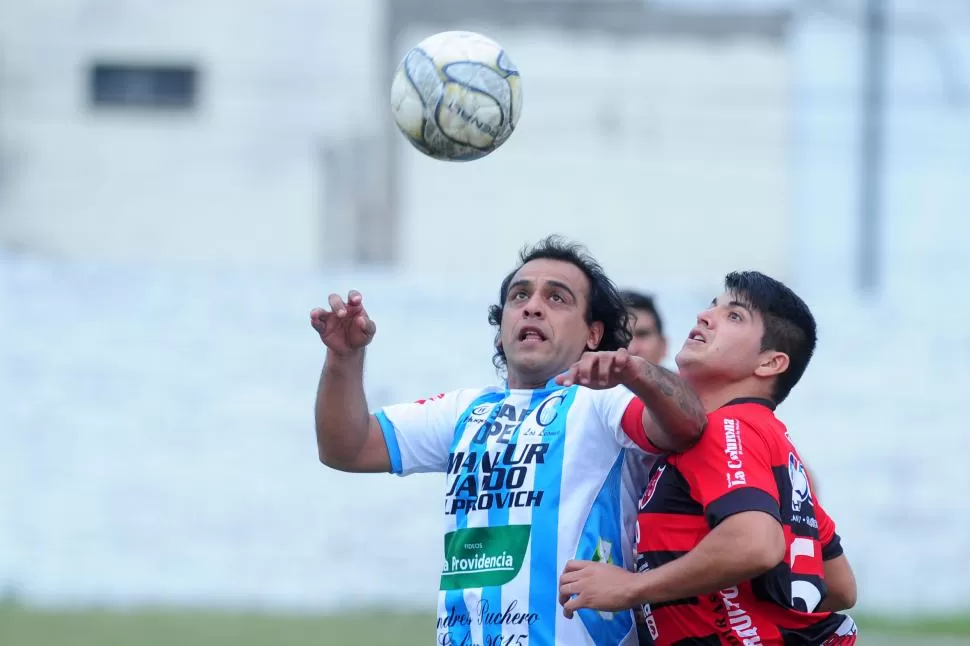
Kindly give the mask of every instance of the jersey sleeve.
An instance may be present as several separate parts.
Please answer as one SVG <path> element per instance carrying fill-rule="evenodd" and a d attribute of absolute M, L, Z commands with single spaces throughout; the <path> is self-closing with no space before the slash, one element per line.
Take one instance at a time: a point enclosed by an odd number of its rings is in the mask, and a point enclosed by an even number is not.
<path fill-rule="evenodd" d="M 707 522 L 712 529 L 729 516 L 746 511 L 762 511 L 781 521 L 778 490 L 772 468 L 770 447 L 761 434 L 746 421 L 730 414 L 716 412 L 709 415 L 707 429 L 698 443 L 686 452 L 671 458 L 689 483 L 692 497 L 703 506 Z"/>
<path fill-rule="evenodd" d="M 824 509 L 816 502 L 815 510 L 816 512 L 816 518 L 819 524 L 819 540 L 822 546 L 822 556 L 823 560 L 832 560 L 840 556 L 844 553 L 840 536 L 837 534 L 834 522 Z"/>
<path fill-rule="evenodd" d="M 601 418 L 606 427 L 610 429 L 615 439 L 624 447 L 644 452 L 653 455 L 659 455 L 664 452 L 652 444 L 645 432 L 643 421 L 643 417 L 646 410 L 644 403 L 627 388 L 622 386 L 602 391 L 594 391 L 596 395 L 595 401 Z"/>
<path fill-rule="evenodd" d="M 393 473 L 400 475 L 425 472 L 445 472 L 450 448 L 466 391 L 455 391 L 441 394 L 414 402 L 387 406 L 377 411 L 375 415 L 381 427 L 390 457 Z"/>

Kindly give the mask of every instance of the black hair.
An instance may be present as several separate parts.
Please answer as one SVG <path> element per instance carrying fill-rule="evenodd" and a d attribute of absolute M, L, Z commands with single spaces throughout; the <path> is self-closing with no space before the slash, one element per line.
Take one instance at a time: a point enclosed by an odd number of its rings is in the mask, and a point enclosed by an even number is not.
<path fill-rule="evenodd" d="M 761 344 L 761 351 L 772 350 L 785 353 L 789 358 L 789 368 L 778 376 L 773 388 L 772 399 L 781 404 L 803 375 L 814 353 L 817 341 L 817 329 L 816 322 L 807 304 L 786 285 L 762 273 L 753 271 L 742 271 L 729 273 L 725 278 L 725 289 L 736 299 L 761 315 L 765 324 Z"/>
<path fill-rule="evenodd" d="M 602 267 L 590 254 L 585 246 L 556 235 L 550 235 L 531 246 L 525 246 L 520 252 L 518 266 L 506 275 L 501 284 L 498 303 L 490 306 L 488 312 L 488 322 L 497 329 L 497 339 L 500 335 L 503 309 L 512 279 L 522 266 L 534 260 L 545 259 L 567 262 L 576 266 L 585 274 L 590 284 L 586 316 L 587 323 L 598 322 L 603 323 L 603 336 L 596 351 L 615 351 L 628 346 L 632 338 L 628 328 L 630 315 L 617 287 L 608 277 Z M 506 357 L 502 346 L 498 343 L 492 360 L 498 370 L 506 368 Z"/>
<path fill-rule="evenodd" d="M 644 311 L 652 315 L 655 321 L 658 335 L 663 337 L 663 322 L 655 303 L 653 296 L 631 290 L 623 290 L 621 295 L 628 308 L 634 310 Z"/>

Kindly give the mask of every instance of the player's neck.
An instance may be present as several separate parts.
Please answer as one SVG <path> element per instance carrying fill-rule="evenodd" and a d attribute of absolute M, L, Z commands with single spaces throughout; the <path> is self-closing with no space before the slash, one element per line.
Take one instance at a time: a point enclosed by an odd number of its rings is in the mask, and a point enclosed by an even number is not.
<path fill-rule="evenodd" d="M 758 383 L 751 383 L 749 379 L 744 381 L 727 383 L 714 381 L 699 383 L 694 385 L 695 390 L 700 398 L 705 410 L 710 413 L 734 400 L 755 398 L 771 400 L 770 394 Z"/>
<path fill-rule="evenodd" d="M 516 375 L 514 376 L 510 374 L 507 380 L 507 387 L 511 390 L 540 390 L 545 388 L 549 382 L 549 378 L 540 379 L 534 376 L 528 376 Z"/>

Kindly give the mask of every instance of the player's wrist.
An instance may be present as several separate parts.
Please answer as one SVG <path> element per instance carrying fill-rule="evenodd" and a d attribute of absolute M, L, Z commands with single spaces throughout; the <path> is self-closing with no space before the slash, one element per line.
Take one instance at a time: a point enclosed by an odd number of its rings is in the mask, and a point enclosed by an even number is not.
<path fill-rule="evenodd" d="M 327 348 L 325 364 L 328 370 L 335 371 L 340 371 L 350 369 L 362 369 L 365 351 L 363 347 L 339 352 L 331 348 Z"/>
<path fill-rule="evenodd" d="M 623 384 L 632 390 L 639 385 L 646 383 L 648 374 L 649 364 L 646 360 L 638 356 L 630 356 L 628 360 L 627 369 L 623 378 Z"/>
<path fill-rule="evenodd" d="M 655 586 L 655 577 L 652 571 L 648 571 L 639 573 L 632 577 L 632 582 L 630 592 L 631 600 L 634 606 L 638 606 L 649 603 L 654 603 L 654 598 L 656 593 Z"/>

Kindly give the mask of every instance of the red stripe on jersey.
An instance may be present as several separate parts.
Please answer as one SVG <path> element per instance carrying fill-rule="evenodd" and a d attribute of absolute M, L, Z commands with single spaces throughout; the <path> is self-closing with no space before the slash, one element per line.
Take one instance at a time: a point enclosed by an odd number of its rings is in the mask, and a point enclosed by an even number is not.
<path fill-rule="evenodd" d="M 681 514 L 648 514 L 642 513 L 638 515 L 639 533 L 639 541 L 637 548 L 640 553 L 659 551 L 666 551 L 687 552 L 694 548 L 709 531 L 704 517 Z"/>
<path fill-rule="evenodd" d="M 623 431 L 635 444 L 648 453 L 662 455 L 663 451 L 655 446 L 646 435 L 644 427 L 644 416 L 646 412 L 645 404 L 636 396 L 630 403 L 625 410 L 621 420 L 621 427 Z"/>

